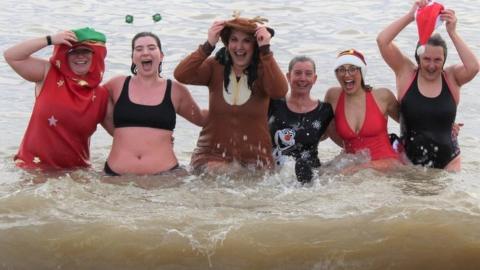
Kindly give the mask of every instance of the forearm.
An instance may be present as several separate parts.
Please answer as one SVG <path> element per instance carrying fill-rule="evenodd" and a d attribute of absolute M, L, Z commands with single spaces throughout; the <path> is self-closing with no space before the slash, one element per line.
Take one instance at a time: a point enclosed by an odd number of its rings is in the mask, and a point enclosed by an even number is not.
<path fill-rule="evenodd" d="M 268 53 L 261 53 L 261 61 L 263 68 L 263 75 L 262 79 L 264 87 L 264 90 L 269 97 L 275 99 L 281 98 L 285 96 L 288 90 L 288 84 L 286 79 L 274 58 L 272 53 L 268 49 Z"/>
<path fill-rule="evenodd" d="M 414 17 L 412 14 L 408 13 L 393 22 L 382 31 L 380 33 L 377 38 L 377 42 L 380 47 L 382 46 L 386 46 L 392 43 L 392 42 L 397 35 L 409 24 L 414 21 Z"/>
<path fill-rule="evenodd" d="M 469 73 L 471 72 L 476 74 L 478 72 L 479 68 L 479 62 L 476 56 L 473 52 L 467 45 L 464 40 L 460 37 L 456 31 L 449 33 L 449 35 L 452 41 L 467 72 Z"/>
<path fill-rule="evenodd" d="M 11 61 L 22 61 L 27 59 L 34 53 L 49 45 L 46 37 L 39 37 L 33 39 L 27 40 L 13 46 L 7 49 L 4 53 L 5 60 L 10 64 Z"/>
<path fill-rule="evenodd" d="M 176 80 L 180 82 L 185 84 L 206 85 L 206 78 L 210 75 L 206 73 L 207 67 L 201 67 L 202 65 L 213 50 L 214 47 L 208 47 L 208 41 L 198 47 L 198 49 L 189 55 L 178 64 L 174 71 L 174 76 Z"/>

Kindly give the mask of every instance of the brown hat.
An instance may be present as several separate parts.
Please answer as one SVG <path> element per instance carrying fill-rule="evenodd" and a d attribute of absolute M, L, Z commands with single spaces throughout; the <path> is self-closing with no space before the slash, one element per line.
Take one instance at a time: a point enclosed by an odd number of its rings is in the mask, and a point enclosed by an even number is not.
<path fill-rule="evenodd" d="M 240 17 L 236 17 L 233 19 L 226 21 L 224 29 L 221 31 L 220 36 L 223 43 L 226 45 L 232 29 L 238 30 L 250 34 L 254 34 L 257 28 L 257 24 L 263 24 L 269 20 L 258 16 L 251 19 L 244 18 Z M 267 29 L 270 33 L 273 38 L 274 35 L 274 29 L 267 27 Z"/>

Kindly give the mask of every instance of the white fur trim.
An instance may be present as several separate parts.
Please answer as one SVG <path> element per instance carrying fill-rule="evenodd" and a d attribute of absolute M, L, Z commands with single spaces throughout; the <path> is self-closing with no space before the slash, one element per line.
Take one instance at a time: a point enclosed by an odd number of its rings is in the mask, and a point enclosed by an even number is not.
<path fill-rule="evenodd" d="M 251 95 L 251 90 L 249 89 L 247 81 L 248 79 L 246 75 L 242 74 L 239 81 L 237 83 L 237 78 L 232 68 L 229 78 L 230 80 L 228 87 L 228 93 L 226 89 L 223 90 L 223 97 L 227 104 L 232 105 L 242 105 L 248 101 Z"/>
<path fill-rule="evenodd" d="M 417 51 L 416 51 L 419 56 L 425 53 L 425 45 L 420 45 L 417 49 Z"/>
<path fill-rule="evenodd" d="M 339 57 L 336 60 L 334 67 L 334 71 L 339 67 L 346 64 L 354 65 L 358 67 L 360 67 L 363 80 L 364 79 L 365 80 L 366 75 L 367 71 L 367 67 L 365 63 L 359 58 L 357 56 L 351 55 L 343 55 Z"/>

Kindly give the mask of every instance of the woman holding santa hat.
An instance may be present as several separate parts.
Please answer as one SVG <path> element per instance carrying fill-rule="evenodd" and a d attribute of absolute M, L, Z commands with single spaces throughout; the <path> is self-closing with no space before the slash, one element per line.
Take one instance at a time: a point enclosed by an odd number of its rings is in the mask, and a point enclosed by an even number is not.
<path fill-rule="evenodd" d="M 452 135 L 460 93 L 460 87 L 473 79 L 479 70 L 479 61 L 456 31 L 457 20 L 454 10 L 446 9 L 441 4 L 430 1 L 416 1 L 408 13 L 393 22 L 378 35 L 377 41 L 381 54 L 396 76 L 397 96 L 400 103 L 400 108 L 402 135 L 406 155 L 413 164 L 456 171 L 460 170 L 460 152 L 456 140 L 456 136 Z M 416 20 L 420 37 L 415 54 L 416 64 L 403 54 L 397 46 L 393 43 L 393 39 L 409 24 Z M 444 68 L 447 53 L 446 43 L 439 34 L 431 34 L 440 21 L 446 22 L 446 29 L 459 55 L 461 62 Z"/>

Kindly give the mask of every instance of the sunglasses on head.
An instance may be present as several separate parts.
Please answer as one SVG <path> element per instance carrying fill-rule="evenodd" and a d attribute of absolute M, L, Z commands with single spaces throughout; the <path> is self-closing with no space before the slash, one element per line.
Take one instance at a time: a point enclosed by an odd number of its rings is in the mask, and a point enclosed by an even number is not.
<path fill-rule="evenodd" d="M 91 49 L 83 47 L 79 47 L 81 48 L 73 48 L 68 51 L 68 54 L 71 55 L 77 55 L 90 54 L 94 52 Z"/>

